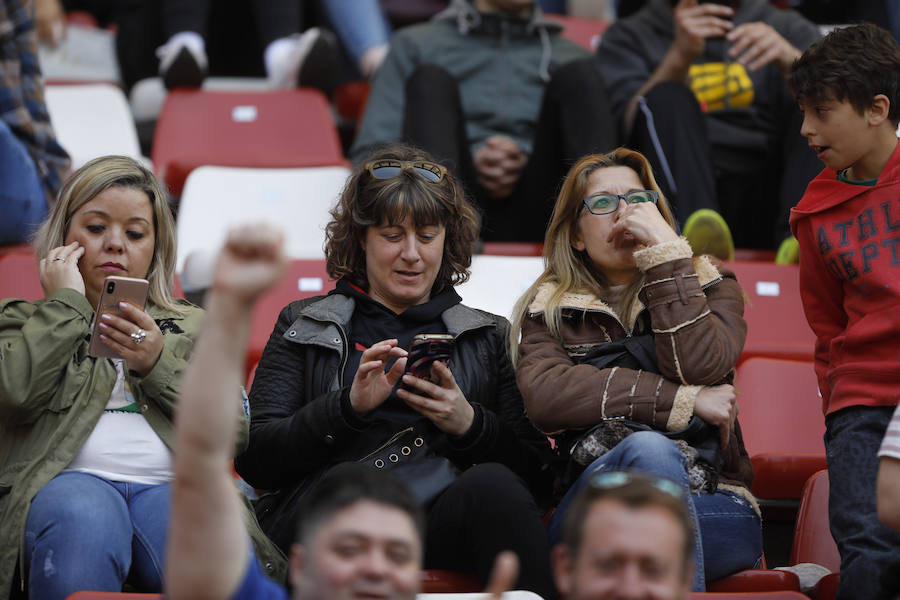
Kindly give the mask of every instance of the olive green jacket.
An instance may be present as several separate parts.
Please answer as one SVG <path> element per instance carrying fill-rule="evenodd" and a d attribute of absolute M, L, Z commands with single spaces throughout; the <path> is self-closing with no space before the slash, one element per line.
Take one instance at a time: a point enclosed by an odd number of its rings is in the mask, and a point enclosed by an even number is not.
<path fill-rule="evenodd" d="M 116 378 L 113 360 L 92 357 L 87 353 L 94 310 L 83 294 L 71 289 L 61 289 L 34 303 L 16 299 L 0 300 L 0 598 L 7 596 L 22 569 L 16 570 L 17 559 L 23 550 L 25 524 L 30 502 L 38 491 L 69 464 L 93 430 L 109 400 Z M 173 448 L 173 414 L 181 380 L 203 317 L 202 309 L 180 300 L 183 314 L 151 306 L 148 310 L 162 330 L 164 346 L 156 365 L 144 378 L 126 370 L 131 390 L 145 418 L 167 447 Z M 257 553 L 268 574 L 276 578 L 284 575 L 284 558 L 262 535 L 253 518 L 248 523 Z M 240 417 L 238 448 L 243 449 L 247 444 L 248 420 Z"/>

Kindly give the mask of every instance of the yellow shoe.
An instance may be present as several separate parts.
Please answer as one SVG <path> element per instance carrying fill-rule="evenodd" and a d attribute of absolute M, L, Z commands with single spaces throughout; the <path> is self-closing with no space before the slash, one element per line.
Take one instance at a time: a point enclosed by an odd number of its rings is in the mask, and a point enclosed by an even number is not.
<path fill-rule="evenodd" d="M 783 265 L 795 264 L 799 263 L 799 241 L 791 235 L 783 240 L 778 249 L 776 254 L 775 261 L 776 264 Z"/>
<path fill-rule="evenodd" d="M 734 245 L 730 229 L 721 215 L 712 209 L 700 209 L 691 214 L 687 220 L 683 229 L 683 234 L 690 244 L 695 256 L 710 254 L 722 260 L 732 261 L 734 257 Z"/>

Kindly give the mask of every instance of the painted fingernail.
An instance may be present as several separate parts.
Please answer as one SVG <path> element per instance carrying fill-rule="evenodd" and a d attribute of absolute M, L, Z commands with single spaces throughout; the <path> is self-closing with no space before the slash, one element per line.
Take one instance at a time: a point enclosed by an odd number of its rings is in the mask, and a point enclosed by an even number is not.
<path fill-rule="evenodd" d="M 125 309 L 128 307 L 128 303 L 124 302 L 119 302 L 119 308 L 121 309 Z"/>
<path fill-rule="evenodd" d="M 102 330 L 108 330 L 109 326 L 102 322 L 99 324 L 99 328 Z"/>
<path fill-rule="evenodd" d="M 101 316 L 101 320 L 103 321 L 107 321 L 107 322 L 112 320 L 112 316 L 108 313 L 103 313 Z"/>

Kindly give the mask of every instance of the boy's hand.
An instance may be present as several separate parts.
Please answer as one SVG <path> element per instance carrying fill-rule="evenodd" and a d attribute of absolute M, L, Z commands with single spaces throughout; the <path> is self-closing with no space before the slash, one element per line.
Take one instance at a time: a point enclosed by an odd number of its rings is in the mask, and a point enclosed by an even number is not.
<path fill-rule="evenodd" d="M 496 556 L 490 576 L 489 580 L 484 592 L 490 596 L 485 600 L 499 600 L 504 592 L 508 591 L 514 586 L 518 576 L 519 570 L 519 561 L 517 555 L 511 551 L 507 550 L 501 552 Z"/>
<path fill-rule="evenodd" d="M 750 71 L 755 71 L 774 61 L 787 76 L 793 61 L 800 57 L 801 52 L 769 25 L 762 22 L 753 22 L 740 25 L 729 32 L 725 37 L 733 44 L 728 54 L 735 58 Z"/>
<path fill-rule="evenodd" d="M 225 244 L 220 253 L 213 277 L 213 287 L 216 292 L 226 294 L 246 305 L 252 304 L 259 296 L 277 284 L 284 275 L 288 262 L 283 250 L 283 237 L 281 231 L 274 227 L 262 224 L 255 224 L 232 229 L 228 234 Z"/>

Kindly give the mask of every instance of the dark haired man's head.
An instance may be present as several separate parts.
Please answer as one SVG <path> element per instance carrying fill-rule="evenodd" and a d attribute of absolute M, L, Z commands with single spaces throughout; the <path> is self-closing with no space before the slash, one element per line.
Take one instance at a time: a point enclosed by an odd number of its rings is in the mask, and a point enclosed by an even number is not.
<path fill-rule="evenodd" d="M 308 494 L 303 502 L 297 536 L 297 543 L 292 547 L 290 576 L 296 597 L 305 600 L 338 600 L 361 596 L 412 600 L 418 592 L 423 552 L 424 512 L 404 485 L 389 473 L 354 463 L 346 463 L 332 469 Z"/>
<path fill-rule="evenodd" d="M 849 102 L 860 115 L 871 106 L 876 96 L 880 94 L 886 96 L 890 103 L 888 118 L 896 128 L 900 119 L 900 47 L 889 32 L 873 24 L 861 24 L 836 29 L 811 45 L 792 66 L 787 84 L 800 105 L 812 105 L 825 101 Z"/>
<path fill-rule="evenodd" d="M 684 497 L 677 485 L 667 480 L 658 480 L 632 473 L 603 473 L 579 493 L 566 516 L 563 542 L 554 548 L 553 563 L 557 585 L 562 595 L 571 600 L 606 600 L 638 598 L 656 600 L 680 600 L 688 596 L 693 581 L 693 528 Z"/>

